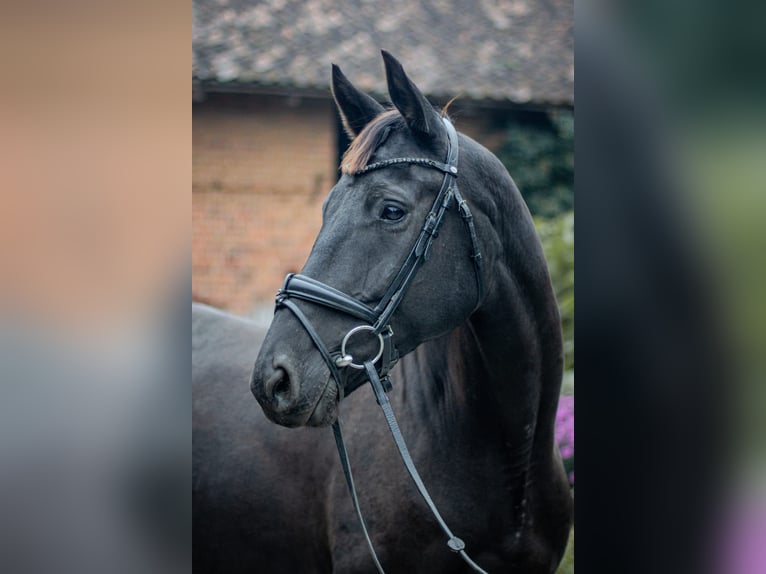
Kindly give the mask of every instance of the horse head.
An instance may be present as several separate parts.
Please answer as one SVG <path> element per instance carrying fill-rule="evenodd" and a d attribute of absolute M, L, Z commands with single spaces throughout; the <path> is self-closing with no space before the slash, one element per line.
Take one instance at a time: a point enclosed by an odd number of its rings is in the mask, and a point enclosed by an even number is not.
<path fill-rule="evenodd" d="M 394 107 L 389 110 L 353 86 L 337 66 L 333 66 L 332 93 L 347 132 L 354 139 L 341 164 L 342 175 L 323 205 L 323 225 L 300 276 L 288 279 L 278 298 L 275 315 L 256 362 L 251 381 L 252 392 L 269 418 L 283 426 L 324 426 L 336 420 L 338 401 L 368 380 L 361 363 L 372 360 L 384 375 L 393 362 L 425 341 L 446 333 L 463 323 L 481 302 L 484 280 L 479 262 L 484 245 L 481 231 L 490 227 L 481 195 L 481 176 L 488 168 L 476 154 L 477 144 L 464 153 L 467 137 L 457 135 L 448 119 L 431 105 L 393 57 L 383 51 L 389 94 Z M 311 296 L 319 292 L 319 302 Z"/>

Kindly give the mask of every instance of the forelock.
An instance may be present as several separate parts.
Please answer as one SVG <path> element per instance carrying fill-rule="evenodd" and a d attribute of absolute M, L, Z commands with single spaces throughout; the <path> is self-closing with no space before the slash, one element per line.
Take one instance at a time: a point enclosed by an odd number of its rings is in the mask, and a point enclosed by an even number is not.
<path fill-rule="evenodd" d="M 366 166 L 375 151 L 386 139 L 391 131 L 406 125 L 404 119 L 396 109 L 390 109 L 377 116 L 356 136 L 343 156 L 341 163 L 341 172 L 345 174 L 352 174 L 361 170 Z"/>

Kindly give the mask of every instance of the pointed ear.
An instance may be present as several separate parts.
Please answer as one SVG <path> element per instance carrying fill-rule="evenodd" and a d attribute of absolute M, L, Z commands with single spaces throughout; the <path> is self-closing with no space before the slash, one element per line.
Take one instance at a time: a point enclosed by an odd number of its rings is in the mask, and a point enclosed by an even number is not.
<path fill-rule="evenodd" d="M 354 138 L 371 120 L 384 111 L 383 106 L 370 96 L 360 91 L 353 86 L 337 65 L 332 64 L 332 82 L 331 87 L 334 100 L 338 109 L 345 129 L 350 138 Z"/>
<path fill-rule="evenodd" d="M 439 115 L 433 107 L 411 80 L 407 77 L 401 64 L 388 52 L 381 50 L 385 65 L 389 94 L 394 105 L 405 119 L 409 127 L 416 135 L 431 136 L 438 134 L 442 129 Z"/>

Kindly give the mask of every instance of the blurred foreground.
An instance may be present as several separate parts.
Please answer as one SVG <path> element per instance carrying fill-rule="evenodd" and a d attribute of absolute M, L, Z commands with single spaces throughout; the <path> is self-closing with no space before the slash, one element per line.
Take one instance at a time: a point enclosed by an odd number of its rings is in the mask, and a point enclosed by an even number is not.
<path fill-rule="evenodd" d="M 70 2 L 7 6 L 0 22 L 0 55 L 5 73 L 0 98 L 0 304 L 0 573 L 75 574 L 189 571 L 191 534 L 189 345 L 188 341 L 190 296 L 188 258 L 191 131 L 188 62 L 191 15 L 189 6 Z"/>
<path fill-rule="evenodd" d="M 764 76 L 754 72 L 765 47 L 756 19 L 757 5 L 679 2 L 604 6 L 577 5 L 577 74 L 576 207 L 578 235 L 577 259 L 578 426 L 578 565 L 608 566 L 619 572 L 755 574 L 766 564 L 764 426 L 762 417 L 766 312 L 764 263 L 766 188 L 766 120 Z"/>

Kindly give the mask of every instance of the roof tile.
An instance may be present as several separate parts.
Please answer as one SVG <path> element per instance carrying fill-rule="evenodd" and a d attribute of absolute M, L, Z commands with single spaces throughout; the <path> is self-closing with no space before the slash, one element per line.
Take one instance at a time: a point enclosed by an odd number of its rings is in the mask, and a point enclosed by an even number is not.
<path fill-rule="evenodd" d="M 426 94 L 445 97 L 458 94 L 468 98 L 502 100 L 521 103 L 573 104 L 573 5 L 571 0 L 421 0 L 257 0 L 194 0 L 193 75 L 200 81 L 239 82 L 272 87 L 328 88 L 330 63 L 338 63 L 353 82 L 362 89 L 379 94 L 386 93 L 379 49 L 392 51 Z"/>

